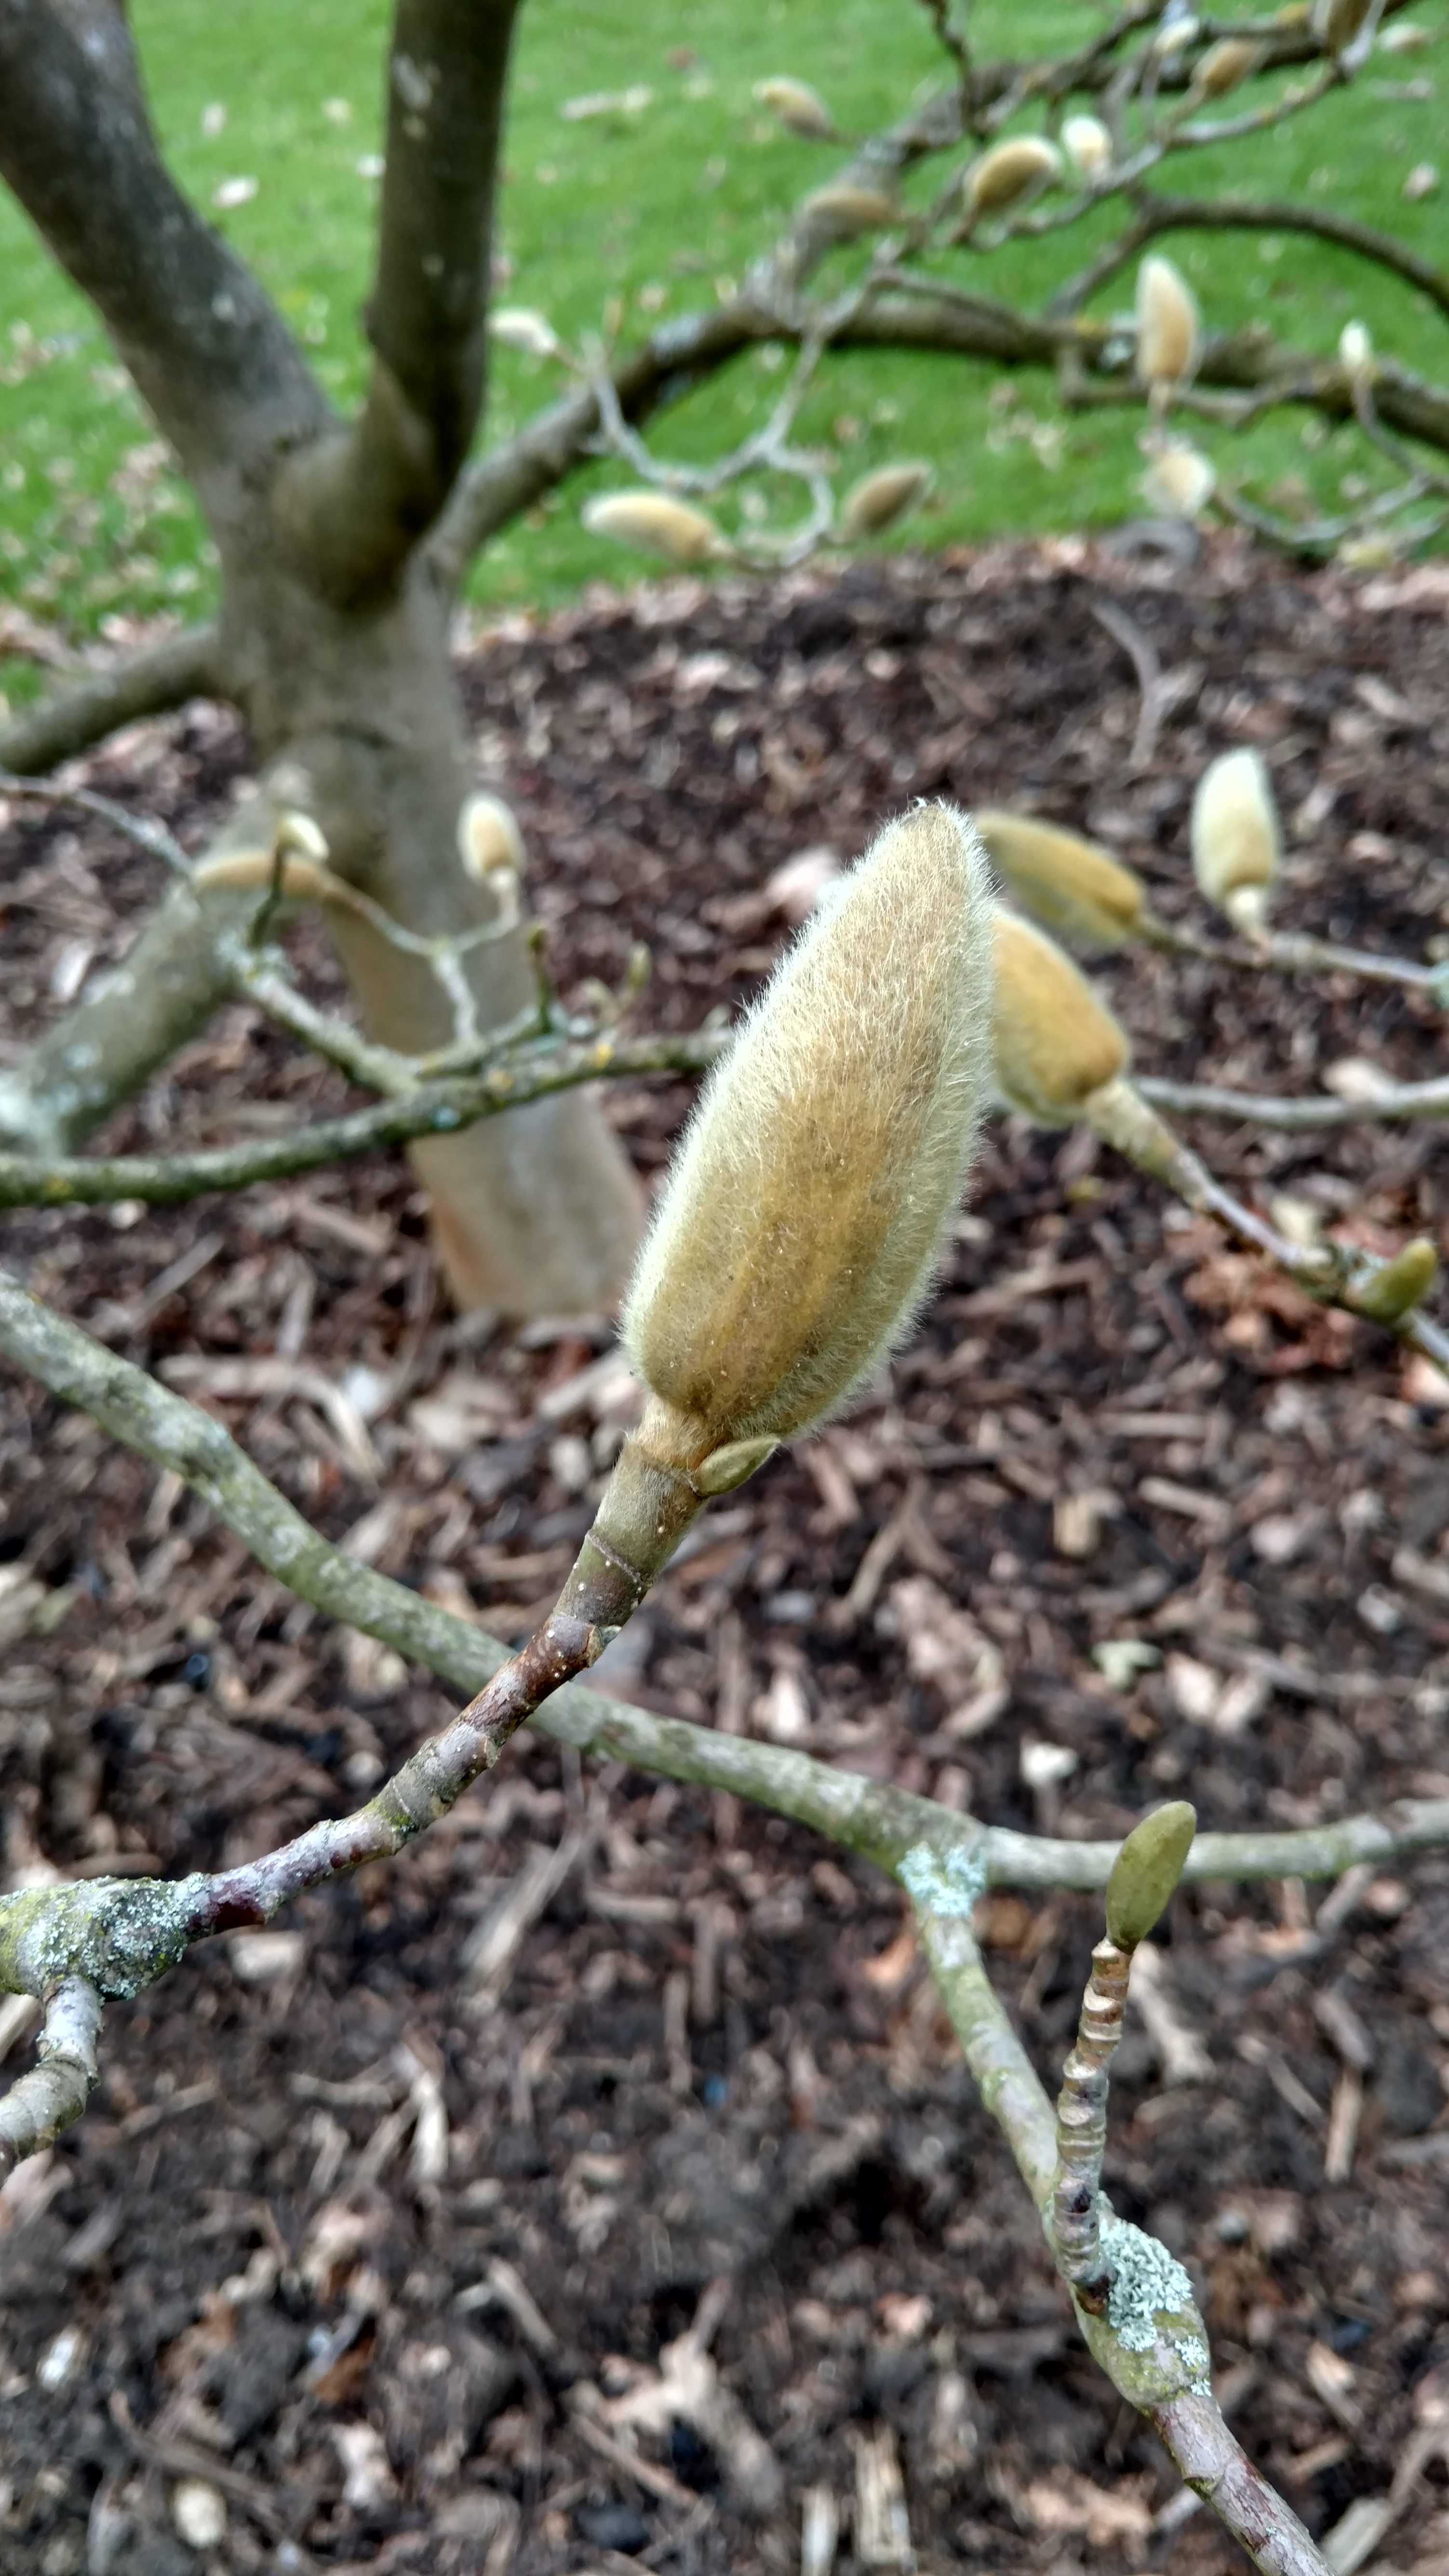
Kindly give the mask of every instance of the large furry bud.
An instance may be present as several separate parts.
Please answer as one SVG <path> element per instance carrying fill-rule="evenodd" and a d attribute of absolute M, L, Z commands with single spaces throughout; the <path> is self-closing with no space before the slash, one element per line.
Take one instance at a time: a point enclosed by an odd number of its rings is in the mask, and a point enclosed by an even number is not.
<path fill-rule="evenodd" d="M 696 565 L 729 557 L 730 548 L 713 520 L 704 512 L 662 493 L 641 490 L 597 496 L 586 503 L 580 516 L 587 531 L 677 564 Z"/>
<path fill-rule="evenodd" d="M 1224 97 L 1261 68 L 1265 57 L 1265 47 L 1251 38 L 1224 38 L 1211 45 L 1196 64 L 1191 85 L 1196 97 L 1211 101 Z"/>
<path fill-rule="evenodd" d="M 786 75 L 757 83 L 753 93 L 756 100 L 771 111 L 786 130 L 802 140 L 829 140 L 835 138 L 838 130 L 829 108 L 818 92 L 807 83 Z"/>
<path fill-rule="evenodd" d="M 640 1441 L 707 1491 L 840 1407 L 908 1327 L 927 1288 L 959 1197 L 990 1072 L 990 887 L 985 861 L 967 819 L 947 804 L 925 804 L 886 827 L 860 862 L 820 901 L 706 1087 L 676 1159 L 629 1293 L 622 1332 L 633 1365 L 657 1400 L 646 1415 Z"/>
<path fill-rule="evenodd" d="M 1164 438 L 1150 450 L 1149 462 L 1139 487 L 1152 508 L 1165 517 L 1192 521 L 1197 519 L 1211 498 L 1216 485 L 1216 470 L 1209 458 L 1187 440 Z"/>
<path fill-rule="evenodd" d="M 1061 141 L 1073 172 L 1080 178 L 1094 179 L 1110 167 L 1113 156 L 1112 138 L 1109 129 L 1100 119 L 1088 113 L 1067 118 L 1061 129 Z"/>
<path fill-rule="evenodd" d="M 933 468 L 924 461 L 884 465 L 860 478 L 847 493 L 841 508 L 838 526 L 840 537 L 849 542 L 884 530 L 916 508 L 930 493 L 934 480 Z"/>
<path fill-rule="evenodd" d="M 882 189 L 843 181 L 823 187 L 805 198 L 801 210 L 802 216 L 821 226 L 835 238 L 843 240 L 891 226 L 901 219 L 900 205 Z"/>
<path fill-rule="evenodd" d="M 1200 328 L 1197 303 L 1176 265 L 1164 256 L 1152 253 L 1141 262 L 1136 283 L 1137 369 L 1140 379 L 1155 392 L 1189 381 L 1195 371 L 1199 356 Z"/>
<path fill-rule="evenodd" d="M 1006 139 L 988 148 L 968 169 L 963 182 L 963 198 L 970 218 L 1002 213 L 1027 196 L 1037 194 L 1061 175 L 1062 158 L 1055 146 L 1042 137 L 1022 136 Z"/>
<path fill-rule="evenodd" d="M 1279 822 L 1269 773 L 1260 752 L 1245 748 L 1216 757 L 1200 778 L 1194 796 L 1191 825 L 1193 871 L 1202 894 L 1241 930 L 1260 929 L 1266 918 L 1268 894 L 1278 874 L 1281 850 Z"/>
<path fill-rule="evenodd" d="M 1126 1072 L 1130 1051 L 1125 1032 L 1068 956 L 1041 932 L 1008 912 L 997 911 L 994 926 L 995 985 L 992 1010 L 996 1087 L 1005 1104 L 1048 1126 L 1071 1125 L 1091 1096 Z"/>
<path fill-rule="evenodd" d="M 1120 946 L 1137 932 L 1146 908 L 1146 890 L 1140 878 L 1097 845 L 1055 825 L 1007 811 L 988 808 L 972 815 L 994 869 L 1009 896 L 1048 928 L 1090 950 L 1106 953 Z"/>

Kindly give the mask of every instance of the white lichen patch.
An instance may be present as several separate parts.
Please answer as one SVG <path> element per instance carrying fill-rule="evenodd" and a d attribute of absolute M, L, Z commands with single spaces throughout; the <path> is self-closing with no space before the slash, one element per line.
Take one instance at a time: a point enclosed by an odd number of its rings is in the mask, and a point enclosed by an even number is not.
<path fill-rule="evenodd" d="M 1107 2321 L 1125 2350 L 1136 2353 L 1151 2352 L 1158 2338 L 1157 2316 L 1196 2315 L 1192 2282 L 1184 2267 L 1157 2238 L 1121 2219 L 1104 2199 L 1100 2204 L 1101 2245 L 1110 2269 Z M 1199 2337 L 1192 2336 L 1173 2345 L 1188 2370 L 1206 2373 L 1209 2357 Z"/>
<path fill-rule="evenodd" d="M 901 1863 L 898 1877 L 916 1905 L 924 1912 L 947 1918 L 969 1918 L 987 1883 L 986 1862 L 979 1846 L 953 1845 L 942 1858 L 924 1843 L 913 1846 Z"/>

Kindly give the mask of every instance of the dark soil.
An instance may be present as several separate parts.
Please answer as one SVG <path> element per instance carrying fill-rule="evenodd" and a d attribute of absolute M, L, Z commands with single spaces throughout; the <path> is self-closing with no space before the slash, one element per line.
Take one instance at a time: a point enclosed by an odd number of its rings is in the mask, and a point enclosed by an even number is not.
<path fill-rule="evenodd" d="M 896 2459 L 924 2568 L 1223 2571 L 1241 2562 L 1078 2347 L 1008 2155 L 972 2093 L 887 1883 L 792 1825 L 528 1742 L 412 1854 L 298 1906 L 289 1932 L 208 1947 L 110 2024 L 90 2114 L 0 2197 L 0 2558 L 8 2576 L 183 2576 L 183 2570 L 792 2570 L 807 2489 L 839 2501 L 842 2563 L 903 2564 L 854 2504 Z M 1388 1340 L 1283 1295 L 1086 1141 L 995 1124 L 944 1281 L 918 1336 L 850 1420 L 725 1502 L 615 1651 L 623 1694 L 702 1722 L 759 1730 L 1014 1826 L 1110 1835 L 1160 1796 L 1190 1791 L 1209 1827 L 1300 1824 L 1449 1787 L 1449 1411 Z M 1188 800 L 1205 758 L 1240 741 L 1269 752 L 1290 834 L 1284 921 L 1418 955 L 1449 926 L 1445 575 L 1306 575 L 1224 545 L 1189 573 L 1070 547 L 803 575 L 778 588 L 664 586 L 486 637 L 464 669 L 481 777 L 517 803 L 564 991 L 653 948 L 652 1019 L 679 1028 L 750 991 L 786 933 L 764 882 L 808 844 L 850 855 L 909 794 L 1022 801 L 1101 836 L 1146 873 L 1161 911 L 1196 918 L 1185 858 Z M 1319 2534 L 1375 2495 L 1447 2403 L 1449 1859 L 1313 1887 L 1201 1888 L 1161 1933 L 1161 2002 L 1206 2058 L 1172 2083 L 1139 2014 L 1122 2052 L 1107 2167 L 1116 2205 L 1179 2249 L 1201 2288 L 1223 2400 L 1245 2444 Z M 287 1493 L 386 1570 L 517 1634 L 564 1570 L 619 1423 L 558 1393 L 602 1345 L 587 1323 L 489 1335 L 448 1321 L 406 1168 L 383 1160 L 184 1211 L 22 1215 L 4 1226 L 5 1257 L 67 1313 L 217 1407 Z M 0 1385 L 0 1719 L 7 1876 L 215 1866 L 345 1808 L 446 1712 L 439 1688 L 294 1604 L 187 1495 L 9 1373 Z M 1440 1068 L 1439 1021 L 1388 986 L 1303 988 L 1144 957 L 1104 970 L 1146 1070 L 1301 1089 L 1349 1055 L 1414 1078 Z M 89 952 L 112 954 L 155 889 L 148 862 L 82 818 L 25 814 L 0 839 L 5 1036 L 18 1047 Z M 1217 1169 L 1262 1202 L 1283 1193 L 1378 1244 L 1444 1228 L 1442 1152 L 1429 1131 L 1312 1139 L 1203 1131 Z M 230 1138 L 342 1099 L 341 1085 L 234 1009 L 111 1131 L 114 1144 Z M 996 1894 L 980 1910 L 992 1969 L 1048 2075 L 1069 2043 L 1097 1910 Z M 245 764 L 231 725 L 196 710 L 114 745 L 90 776 L 199 840 Z M 1156 752 L 1132 773 L 1137 682 L 1092 605 L 1109 590 L 1151 640 L 1174 688 Z M 716 2280 L 714 2356 L 734 2402 L 691 2424 L 659 2361 Z M 1376 2553 L 1379 2570 L 1449 2566 L 1449 2497 L 1436 2453 Z M 661 1164 L 688 1093 L 660 1084 L 618 1092 L 613 1113 L 646 1170 Z M 369 1484 L 308 1369 L 362 1400 L 382 1477 Z M 188 2546 L 189 2477 L 222 2494 L 228 2531 L 209 2552 Z M 225 1366 L 268 1354 L 303 1374 L 238 1399 Z M 541 1856 L 569 1845 L 543 1912 L 522 1906 Z M 1153 1650 L 1135 1679 L 1091 1649 L 1126 1639 Z"/>

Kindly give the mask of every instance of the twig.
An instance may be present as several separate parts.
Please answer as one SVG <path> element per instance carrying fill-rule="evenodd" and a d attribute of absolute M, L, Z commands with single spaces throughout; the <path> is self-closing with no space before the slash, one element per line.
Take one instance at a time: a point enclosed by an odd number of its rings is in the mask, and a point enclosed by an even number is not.
<path fill-rule="evenodd" d="M 220 687 L 219 629 L 208 623 L 168 637 L 100 670 L 80 676 L 62 690 L 15 714 L 0 729 L 0 764 L 30 777 L 80 754 L 117 729 L 140 718 L 171 711 L 191 698 L 217 695 Z"/>
<path fill-rule="evenodd" d="M 1134 1087 L 1155 1108 L 1176 1114 L 1221 1117 L 1289 1132 L 1310 1132 L 1381 1120 L 1449 1120 L 1449 1077 L 1439 1077 L 1420 1084 L 1386 1085 L 1367 1099 L 1348 1101 L 1327 1094 L 1302 1097 L 1253 1094 L 1215 1085 L 1183 1083 L 1143 1075 Z"/>
<path fill-rule="evenodd" d="M 508 1659 L 508 1649 L 471 1624 L 363 1565 L 322 1538 L 262 1474 L 220 1423 L 54 1313 L 0 1268 L 0 1350 L 63 1401 L 85 1410 L 114 1437 L 181 1478 L 249 1548 L 262 1568 L 324 1613 L 381 1640 L 462 1692 L 473 1693 Z M 1053 1840 L 994 1826 L 766 1742 L 726 1735 L 634 1708 L 574 1683 L 541 1710 L 535 1723 L 555 1740 L 692 1785 L 727 1790 L 805 1822 L 894 1873 L 919 1844 L 965 1875 L 976 1892 L 996 1884 L 1034 1891 L 1104 1889 L 1119 1847 L 1115 1842 Z M 1246 1834 L 1198 1833 L 1183 1880 L 1338 1877 L 1360 1863 L 1376 1867 L 1449 1845 L 1449 1799 L 1400 1801 L 1382 1815 L 1366 1814 L 1308 1828 L 1270 1828 Z"/>
<path fill-rule="evenodd" d="M 0 795 L 54 805 L 73 805 L 107 823 L 112 829 L 188 883 L 192 876 L 192 863 L 184 848 L 162 824 L 135 815 L 114 799 L 78 786 L 60 786 L 43 779 L 16 775 L 0 769 Z"/>
<path fill-rule="evenodd" d="M 63 1974 L 45 1985 L 45 2017 L 37 2043 L 38 2063 L 0 2098 L 0 2184 L 19 2162 L 52 2144 L 62 2129 L 80 2116 L 98 2076 L 97 2045 L 102 2015 L 102 1997 L 84 1977 Z"/>
<path fill-rule="evenodd" d="M 706 1070 L 728 1042 L 728 1031 L 707 1030 L 677 1037 L 624 1037 L 605 1030 L 581 1039 L 548 1039 L 470 1075 L 462 1074 L 400 1090 L 375 1105 L 271 1137 L 179 1155 L 55 1156 L 0 1154 L 0 1206 L 114 1203 L 134 1199 L 149 1203 L 171 1203 L 291 1176 L 435 1133 L 460 1131 L 479 1120 L 597 1079 Z"/>
<path fill-rule="evenodd" d="M 1151 760 L 1164 707 L 1161 664 L 1153 644 L 1143 629 L 1113 601 L 1096 598 L 1089 603 L 1093 618 L 1122 647 L 1133 664 L 1141 695 L 1139 716 L 1129 757 L 1130 767 L 1135 770 L 1145 768 Z"/>

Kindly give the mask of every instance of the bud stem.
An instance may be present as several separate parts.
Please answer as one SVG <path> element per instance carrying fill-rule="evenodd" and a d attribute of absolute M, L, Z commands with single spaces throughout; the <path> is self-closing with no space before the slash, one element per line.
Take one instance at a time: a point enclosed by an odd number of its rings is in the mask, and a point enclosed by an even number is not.
<path fill-rule="evenodd" d="M 1102 2253 L 1100 2195 L 1111 2062 L 1120 2040 L 1129 1982 L 1131 1953 L 1105 1937 L 1092 1952 L 1092 1970 L 1084 1995 L 1076 2043 L 1065 2062 L 1056 2109 L 1057 2167 L 1052 2189 L 1051 2222 L 1059 2269 L 1085 2306 L 1100 2305 L 1108 2270 Z"/>

